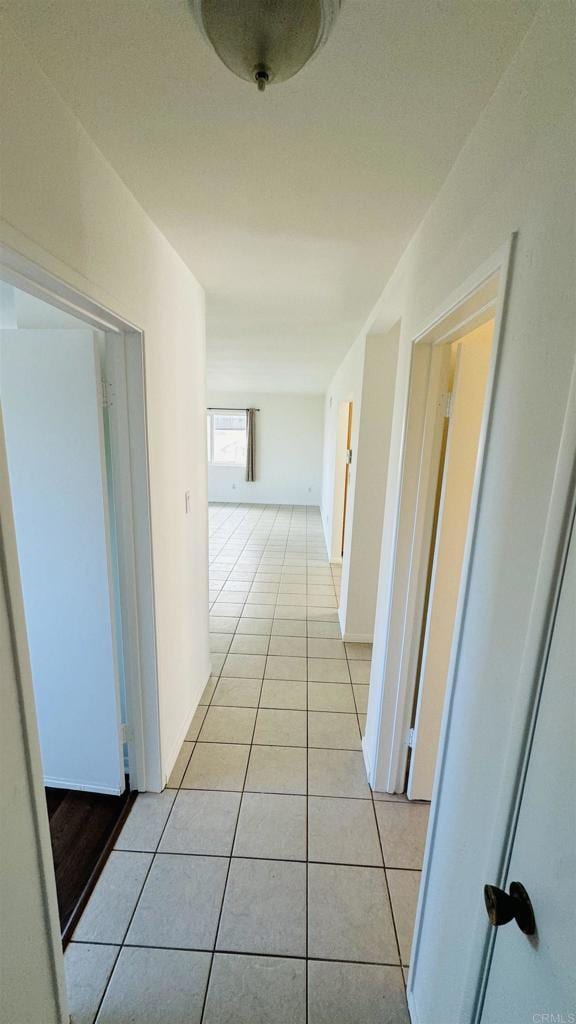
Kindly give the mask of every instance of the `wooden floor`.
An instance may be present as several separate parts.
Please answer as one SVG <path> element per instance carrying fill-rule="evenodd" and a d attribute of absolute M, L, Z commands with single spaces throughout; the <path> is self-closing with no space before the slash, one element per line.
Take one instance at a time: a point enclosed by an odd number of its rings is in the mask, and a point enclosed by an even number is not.
<path fill-rule="evenodd" d="M 130 793 L 127 786 L 125 793 L 120 796 L 113 796 L 60 789 L 45 788 L 49 818 L 62 937 L 65 945 L 68 941 L 128 813 L 137 793 Z"/>

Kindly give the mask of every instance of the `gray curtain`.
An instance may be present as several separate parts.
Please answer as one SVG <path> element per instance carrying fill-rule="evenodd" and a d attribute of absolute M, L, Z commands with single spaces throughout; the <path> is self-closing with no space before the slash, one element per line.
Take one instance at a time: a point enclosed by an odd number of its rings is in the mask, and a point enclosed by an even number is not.
<path fill-rule="evenodd" d="M 247 424 L 247 446 L 246 469 L 246 481 L 251 482 L 255 480 L 255 463 L 256 459 L 255 452 L 255 430 L 256 410 L 252 408 L 246 410 Z"/>

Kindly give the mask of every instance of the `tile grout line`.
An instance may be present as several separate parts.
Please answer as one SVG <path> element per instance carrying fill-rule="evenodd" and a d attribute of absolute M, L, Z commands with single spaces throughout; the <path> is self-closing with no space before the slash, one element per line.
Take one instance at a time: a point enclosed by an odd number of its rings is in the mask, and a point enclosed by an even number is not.
<path fill-rule="evenodd" d="M 249 768 L 257 718 L 257 711 L 253 723 L 251 741 L 247 758 L 234 829 L 230 850 L 226 875 L 223 889 L 218 918 L 214 935 L 214 941 L 206 983 L 200 1019 L 200 1024 L 204 1021 L 205 1012 L 216 951 L 224 906 L 233 858 L 233 854 L 243 802 L 246 783 Z M 210 698 L 210 707 L 216 690 L 216 686 Z"/>
<path fill-rule="evenodd" d="M 398 958 L 404 991 L 406 991 L 406 984 L 402 961 L 402 957 L 395 914 L 392 901 L 387 872 L 387 868 L 375 804 L 372 787 L 369 784 L 372 808 L 379 846 L 382 858 L 383 872 L 386 892 L 388 901 L 398 955 Z M 356 695 L 352 687 L 358 723 L 358 727 L 362 736 Z M 346 657 L 348 664 L 348 669 L 350 670 L 347 648 L 345 644 Z"/>

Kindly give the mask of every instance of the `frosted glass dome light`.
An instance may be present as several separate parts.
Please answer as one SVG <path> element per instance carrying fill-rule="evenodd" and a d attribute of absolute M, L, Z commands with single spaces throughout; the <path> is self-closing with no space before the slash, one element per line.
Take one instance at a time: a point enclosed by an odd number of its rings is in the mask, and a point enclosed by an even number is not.
<path fill-rule="evenodd" d="M 341 6 L 341 0 L 190 0 L 194 15 L 204 35 L 223 63 L 238 77 L 257 84 L 259 90 L 264 90 L 267 85 L 285 81 L 295 75 L 321 48 L 329 35 Z"/>

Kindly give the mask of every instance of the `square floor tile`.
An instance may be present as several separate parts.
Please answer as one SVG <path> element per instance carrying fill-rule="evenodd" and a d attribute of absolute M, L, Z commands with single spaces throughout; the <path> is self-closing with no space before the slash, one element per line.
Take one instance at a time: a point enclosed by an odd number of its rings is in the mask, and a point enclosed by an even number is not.
<path fill-rule="evenodd" d="M 207 712 L 207 706 L 199 705 L 196 710 L 191 721 L 186 737 L 186 741 L 195 741 L 198 737 L 199 732 Z"/>
<path fill-rule="evenodd" d="M 241 600 L 245 599 L 250 589 L 241 581 L 229 580 L 231 581 L 225 583 L 222 589 L 223 594 L 237 594 L 239 597 L 231 597 L 230 600 Z"/>
<path fill-rule="evenodd" d="M 371 661 L 372 655 L 372 644 L 368 643 L 355 643 L 347 642 L 345 644 L 348 660 L 351 661 L 359 660 L 366 661 Z"/>
<path fill-rule="evenodd" d="M 260 605 L 275 606 L 277 599 L 277 595 L 273 593 L 259 592 L 261 593 L 251 593 L 248 597 L 246 604 L 249 606 L 254 605 Z"/>
<path fill-rule="evenodd" d="M 264 655 L 230 653 L 227 657 L 222 670 L 222 675 L 227 676 L 262 679 L 267 658 Z"/>
<path fill-rule="evenodd" d="M 420 871 L 394 870 L 386 870 L 394 917 L 403 965 L 409 965 L 412 939 L 421 875 Z"/>
<path fill-rule="evenodd" d="M 216 678 L 220 673 L 223 666 L 226 655 L 223 653 L 210 653 L 210 667 L 211 675 Z"/>
<path fill-rule="evenodd" d="M 294 605 L 280 604 L 276 606 L 275 613 L 275 617 L 286 620 L 292 619 L 297 620 L 302 620 L 306 613 L 306 605 Z"/>
<path fill-rule="evenodd" d="M 327 659 L 336 659 L 345 660 L 346 654 L 344 644 L 340 639 L 309 638 L 308 643 L 308 657 Z"/>
<path fill-rule="evenodd" d="M 306 676 L 307 659 L 303 657 L 279 656 L 272 656 L 268 655 L 266 662 L 265 679 L 284 679 L 298 681 L 306 681 L 307 675 Z"/>
<path fill-rule="evenodd" d="M 360 684 L 353 684 L 354 697 L 358 714 L 366 714 L 368 705 L 369 687 L 368 685 Z"/>
<path fill-rule="evenodd" d="M 208 680 L 199 701 L 199 706 L 209 705 L 211 701 L 218 679 L 218 675 L 211 675 Z M 220 656 L 223 662 L 224 656 Z"/>
<path fill-rule="evenodd" d="M 194 748 L 195 743 L 185 741 L 182 745 L 171 773 L 165 786 L 170 789 L 178 789 L 182 782 L 183 778 Z"/>
<path fill-rule="evenodd" d="M 280 619 L 276 618 L 273 623 L 272 632 L 272 636 L 285 636 L 306 637 L 306 621 L 304 618 L 296 619 Z"/>
<path fill-rule="evenodd" d="M 294 593 L 286 594 L 281 589 L 278 594 L 277 601 L 278 606 L 289 605 L 293 607 L 305 607 L 307 603 L 307 599 L 306 594 L 298 594 Z"/>
<path fill-rule="evenodd" d="M 359 660 L 357 661 L 350 661 L 349 666 L 351 678 L 353 683 L 364 684 L 369 684 L 370 680 L 371 662 Z"/>
<path fill-rule="evenodd" d="M 272 617 L 254 618 L 250 617 L 241 619 L 238 624 L 236 635 L 270 635 L 272 628 Z"/>
<path fill-rule="evenodd" d="M 190 790 L 182 790 L 178 794 L 159 847 L 159 852 L 166 853 L 228 856 L 231 852 L 240 803 L 240 794 L 233 792 Z"/>
<path fill-rule="evenodd" d="M 151 868 L 126 939 L 126 944 L 161 947 L 201 949 L 212 949 L 216 932 L 228 866 L 228 859 L 218 857 L 185 856 L 166 854 L 156 856 Z"/>
<path fill-rule="evenodd" d="M 356 714 L 350 714 L 334 712 L 318 712 L 314 711 L 308 713 L 308 742 L 310 747 L 319 747 L 354 750 L 361 749 L 360 734 Z"/>
<path fill-rule="evenodd" d="M 338 624 L 338 615 L 336 609 L 332 609 L 324 607 L 314 607 L 309 605 L 307 608 L 307 616 L 308 620 L 327 622 Z"/>
<path fill-rule="evenodd" d="M 305 682 L 285 680 L 264 680 L 260 698 L 260 708 L 270 708 L 300 710 L 305 710 L 307 706 L 307 686 Z"/>
<path fill-rule="evenodd" d="M 308 870 L 308 955 L 315 958 L 384 963 L 398 963 L 398 953 L 383 869 L 310 863 Z"/>
<path fill-rule="evenodd" d="M 147 949 L 123 948 L 120 953 L 116 967 L 98 1017 L 98 1024 L 129 1024 L 136 1021 L 140 1024 L 200 1024 L 204 999 L 212 954 L 171 949 Z"/>
<path fill-rule="evenodd" d="M 209 639 L 210 641 L 210 651 L 213 653 L 222 653 L 226 654 L 229 650 L 232 638 L 232 634 L 222 633 L 210 633 Z"/>
<path fill-rule="evenodd" d="M 269 640 L 268 635 L 257 636 L 249 635 L 237 635 L 233 638 L 229 653 L 240 654 L 267 655 Z"/>
<path fill-rule="evenodd" d="M 308 637 L 334 639 L 339 639 L 341 636 L 340 628 L 338 623 L 309 620 L 308 623 Z"/>
<path fill-rule="evenodd" d="M 355 713 L 355 705 L 351 686 L 344 684 L 319 683 L 311 682 L 308 686 L 308 707 L 310 711 L 327 711 Z"/>
<path fill-rule="evenodd" d="M 309 681 L 339 683 L 350 683 L 350 678 L 347 660 L 316 658 L 308 658 L 308 675 Z"/>
<path fill-rule="evenodd" d="M 153 858 L 151 854 L 147 853 L 112 851 L 107 861 L 74 933 L 74 941 L 111 943 L 122 943 Z"/>
<path fill-rule="evenodd" d="M 256 711 L 251 708 L 239 707 L 225 707 L 212 705 L 209 709 L 199 734 L 199 742 L 236 743 L 251 743 L 252 736 L 256 715 Z"/>
<path fill-rule="evenodd" d="M 210 632 L 226 633 L 231 634 L 235 632 L 238 621 L 238 616 L 227 616 L 227 617 L 211 614 L 209 618 L 209 626 Z"/>
<path fill-rule="evenodd" d="M 274 609 L 273 605 L 262 603 L 247 603 L 244 607 L 242 614 L 242 618 L 255 618 L 257 619 L 272 616 Z"/>
<path fill-rule="evenodd" d="M 204 1016 L 204 1024 L 306 1024 L 306 965 L 305 960 L 217 953 L 214 959 Z"/>
<path fill-rule="evenodd" d="M 296 794 L 306 794 L 306 750 L 298 747 L 264 746 L 254 746 L 251 751 L 245 787 L 247 791 Z"/>
<path fill-rule="evenodd" d="M 197 745 L 187 768 L 182 784 L 182 788 L 242 791 L 250 749 L 249 745 L 203 743 Z"/>
<path fill-rule="evenodd" d="M 376 811 L 386 867 L 421 869 L 428 825 L 429 804 L 404 802 L 377 802 Z"/>
<path fill-rule="evenodd" d="M 313 593 L 311 593 L 308 599 L 309 605 L 314 606 L 315 610 L 322 608 L 323 609 L 337 609 L 337 602 L 334 591 L 333 589 L 330 595 L 324 595 Z"/>
<path fill-rule="evenodd" d="M 227 600 L 219 599 L 213 603 L 211 610 L 211 615 L 217 622 L 217 617 L 239 617 L 242 613 L 244 605 L 244 602 L 233 603 Z"/>
<path fill-rule="evenodd" d="M 341 798 L 319 797 L 310 797 L 308 805 L 308 856 L 310 861 L 332 862 L 344 864 L 382 866 L 382 857 L 373 808 L 371 801 Z"/>
<path fill-rule="evenodd" d="M 280 656 L 287 656 L 306 657 L 307 653 L 307 642 L 305 637 L 291 637 L 273 636 L 270 641 L 269 655 Z"/>
<path fill-rule="evenodd" d="M 217 940 L 217 950 L 300 956 L 306 955 L 306 865 L 302 863 L 274 860 L 232 859 Z"/>
<path fill-rule="evenodd" d="M 308 961 L 308 1024 L 410 1024 L 401 970 L 399 967 L 368 964 L 321 961 Z"/>
<path fill-rule="evenodd" d="M 284 582 L 280 584 L 279 593 L 285 595 L 293 594 L 302 595 L 306 595 L 307 591 L 307 587 L 305 582 L 299 583 L 294 583 Z"/>
<path fill-rule="evenodd" d="M 173 805 L 176 794 L 174 790 L 168 789 L 159 794 L 145 792 L 138 795 L 134 803 L 124 826 L 115 844 L 115 848 L 119 850 L 134 850 L 154 853 Z"/>
<path fill-rule="evenodd" d="M 258 710 L 253 742 L 257 744 L 287 746 L 306 747 L 307 727 L 306 712 L 298 710 L 262 709 Z"/>
<path fill-rule="evenodd" d="M 218 706 L 237 707 L 258 707 L 262 685 L 261 680 L 221 676 L 212 699 L 212 707 Z"/>
<path fill-rule="evenodd" d="M 72 942 L 68 946 L 64 955 L 64 961 L 69 1010 L 73 1024 L 93 1024 L 99 1004 L 103 995 L 119 951 L 117 946 L 78 943 Z"/>
<path fill-rule="evenodd" d="M 353 798 L 370 798 L 370 791 L 366 778 L 365 768 L 362 753 L 357 751 L 318 749 L 309 749 L 308 754 L 308 777 L 309 793 L 312 795 L 341 796 Z"/>
<path fill-rule="evenodd" d="M 243 795 L 234 848 L 234 856 L 276 859 L 306 860 L 306 797 L 247 792 Z"/>

